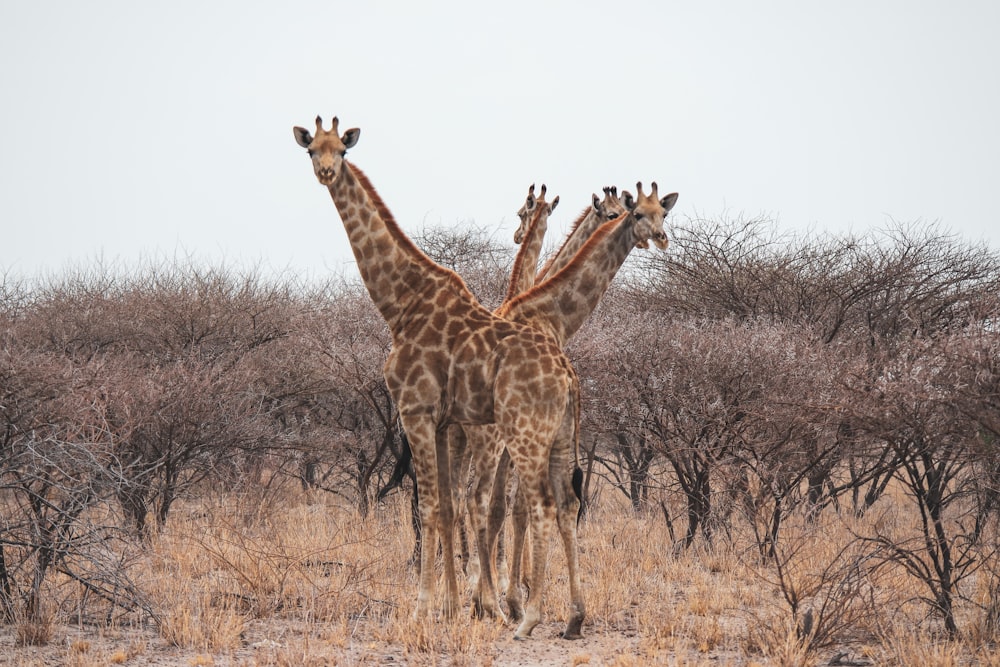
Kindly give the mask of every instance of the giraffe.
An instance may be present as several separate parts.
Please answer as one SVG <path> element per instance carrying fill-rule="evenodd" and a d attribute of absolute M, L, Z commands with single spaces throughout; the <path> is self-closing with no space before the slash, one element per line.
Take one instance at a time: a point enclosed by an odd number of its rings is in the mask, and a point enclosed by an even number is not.
<path fill-rule="evenodd" d="M 344 156 L 356 144 L 361 131 L 354 127 L 339 136 L 339 120 L 334 118 L 328 131 L 317 116 L 315 136 L 303 127 L 292 128 L 296 140 L 310 155 L 317 180 L 327 188 L 344 225 L 365 287 L 391 332 L 392 348 L 382 371 L 411 445 L 418 485 L 421 489 L 420 518 L 422 534 L 419 583 L 415 614 L 419 618 L 428 615 L 435 584 L 434 560 L 439 532 L 443 549 L 446 613 L 455 614 L 458 596 L 452 540 L 453 514 L 446 433 L 449 423 L 468 425 L 495 423 L 517 468 L 529 507 L 533 553 L 532 584 L 539 594 L 532 596 L 515 638 L 527 638 L 541 617 L 548 545 L 553 526 L 565 524 L 580 508 L 571 486 L 577 469 L 575 443 L 578 412 L 566 399 L 578 381 L 566 355 L 546 334 L 521 324 L 497 317 L 481 306 L 458 275 L 430 260 L 402 231 L 366 176 Z M 570 616 L 565 637 L 578 637 L 585 611 L 580 585 L 574 532 L 571 542 L 563 539 L 570 571 Z"/>
<path fill-rule="evenodd" d="M 623 192 L 625 213 L 600 225 L 567 264 L 548 279 L 500 306 L 494 313 L 504 318 L 523 323 L 548 333 L 562 349 L 581 326 L 597 305 L 619 269 L 634 247 L 647 247 L 650 240 L 660 249 L 665 250 L 668 243 L 663 227 L 665 217 L 678 200 L 677 192 L 658 199 L 658 187 L 654 181 L 649 195 L 643 192 L 642 183 L 637 183 L 637 198 L 633 199 L 630 193 Z M 516 619 L 524 614 L 520 589 L 520 562 L 525 530 L 526 507 L 520 497 L 515 503 L 511 569 L 509 575 L 506 599 L 511 616 Z M 480 446 L 477 452 L 477 476 L 496 476 L 495 481 L 479 478 L 474 481 L 475 485 L 502 487 L 509 468 L 502 446 L 495 442 L 494 447 Z M 505 498 L 494 492 L 485 553 L 489 553 L 505 512 L 495 506 Z M 481 505 L 475 509 L 480 515 L 472 520 L 474 524 L 485 512 Z M 560 530 L 565 530 L 564 539 L 570 539 L 568 527 L 560 524 Z"/>

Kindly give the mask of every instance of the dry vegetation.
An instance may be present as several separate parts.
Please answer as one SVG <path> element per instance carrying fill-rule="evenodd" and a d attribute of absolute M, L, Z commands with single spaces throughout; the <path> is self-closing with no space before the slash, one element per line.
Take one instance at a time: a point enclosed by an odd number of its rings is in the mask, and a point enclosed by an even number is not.
<path fill-rule="evenodd" d="M 562 642 L 564 578 L 553 583 L 546 620 L 529 642 L 513 642 L 511 626 L 468 618 L 415 620 L 411 485 L 377 500 L 402 450 L 394 410 L 379 374 L 389 337 L 363 290 L 349 281 L 307 286 L 231 270 L 180 265 L 83 271 L 38 284 L 0 279 L 0 665 L 324 665 L 328 664 L 571 665 L 1000 665 L 996 647 L 1000 625 L 1000 336 L 997 331 L 1000 258 L 928 228 L 895 229 L 876 237 L 784 239 L 760 221 L 691 221 L 673 230 L 673 252 L 629 267 L 569 350 L 583 382 L 586 511 L 581 526 L 581 560 L 588 610 L 583 641 Z M 502 295 L 509 252 L 476 232 L 458 237 L 436 232 L 417 242 L 460 271 L 488 307 Z M 565 577 L 559 550 L 553 550 L 552 574 Z"/>
<path fill-rule="evenodd" d="M 511 627 L 463 616 L 449 623 L 441 619 L 417 622 L 412 617 L 416 576 L 408 561 L 412 548 L 408 503 L 399 495 L 363 518 L 354 507 L 317 502 L 313 493 L 292 489 L 266 497 L 222 494 L 203 501 L 179 503 L 176 515 L 129 568 L 129 575 L 144 595 L 146 608 L 104 622 L 108 604 L 87 599 L 87 589 L 61 573 L 46 582 L 45 645 L 24 641 L 23 622 L 10 624 L 0 636 L 1 664 L 321 665 L 334 664 L 504 664 L 683 665 L 740 664 L 777 665 L 885 664 L 913 665 L 998 664 L 986 614 L 973 601 L 990 599 L 985 577 L 969 587 L 971 599 L 958 611 L 966 632 L 951 640 L 929 619 L 920 584 L 903 572 L 879 568 L 859 546 L 856 535 L 886 520 L 897 493 L 891 490 L 879 503 L 878 518 L 844 521 L 831 513 L 816 522 L 791 521 L 785 535 L 790 550 L 781 556 L 782 566 L 760 558 L 748 528 L 723 544 L 674 551 L 666 524 L 654 512 L 634 516 L 627 501 L 610 499 L 592 510 L 581 531 L 590 617 L 583 642 L 565 642 L 556 637 L 565 620 L 555 596 L 548 620 L 530 642 L 513 642 Z M 919 531 L 913 521 L 894 530 Z M 787 600 L 798 595 L 797 612 Z"/>

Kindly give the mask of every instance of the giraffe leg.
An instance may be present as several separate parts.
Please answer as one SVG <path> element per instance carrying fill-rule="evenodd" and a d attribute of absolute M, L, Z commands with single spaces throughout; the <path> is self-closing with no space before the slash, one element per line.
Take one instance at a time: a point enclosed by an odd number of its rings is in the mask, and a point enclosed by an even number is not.
<path fill-rule="evenodd" d="M 582 637 L 581 631 L 585 613 L 585 606 L 579 572 L 577 525 L 581 505 L 582 481 L 582 472 L 578 466 L 579 410 L 579 383 L 574 379 L 567 400 L 567 407 L 560 430 L 553 444 L 549 462 L 549 476 L 553 482 L 557 511 L 557 522 L 562 539 L 567 563 L 571 606 L 567 627 L 563 634 L 564 639 L 577 639 Z"/>
<path fill-rule="evenodd" d="M 523 598 L 521 588 L 523 575 L 522 574 L 524 547 L 528 523 L 528 510 L 524 495 L 519 482 L 515 497 L 512 512 L 512 538 L 509 577 L 506 589 L 506 600 L 509 614 L 512 620 L 521 621 L 524 616 Z"/>
<path fill-rule="evenodd" d="M 445 586 L 444 614 L 449 618 L 457 615 L 460 604 L 459 599 L 454 549 L 455 517 L 455 498 L 454 487 L 451 481 L 451 468 L 447 428 L 436 429 L 435 438 L 438 461 L 437 467 L 439 496 L 439 528 L 441 536 L 443 571 Z"/>
<path fill-rule="evenodd" d="M 465 509 L 469 499 L 467 491 L 470 468 L 471 453 L 468 444 L 468 437 L 465 428 L 457 424 L 453 424 L 448 429 L 448 438 L 451 467 L 451 485 L 455 493 L 455 529 L 459 535 L 460 555 L 464 572 L 470 579 L 471 585 L 478 577 L 478 561 L 470 549 L 470 542 L 466 522 L 466 517 L 468 513 Z"/>
<path fill-rule="evenodd" d="M 497 584 L 500 589 L 506 589 L 509 583 L 508 572 L 507 553 L 504 529 L 507 511 L 508 486 L 511 480 L 511 462 L 509 453 L 504 448 L 497 470 L 490 502 L 489 525 L 489 545 L 491 555 L 496 550 L 496 562 Z"/>
<path fill-rule="evenodd" d="M 435 564 L 439 531 L 439 472 L 437 464 L 436 430 L 433 421 L 421 415 L 400 414 L 400 418 L 410 443 L 413 454 L 412 462 L 420 495 L 419 505 L 420 535 L 419 545 L 420 549 L 418 594 L 414 614 L 417 619 L 426 617 L 430 610 L 434 595 L 436 573 Z"/>
<path fill-rule="evenodd" d="M 472 448 L 474 453 L 475 483 L 469 506 L 470 518 L 476 538 L 478 559 L 480 567 L 480 576 L 473 593 L 473 612 L 478 617 L 489 617 L 505 619 L 498 607 L 492 560 L 492 546 L 490 542 L 488 515 L 488 505 L 493 494 L 495 473 L 502 445 L 496 428 L 490 426 L 476 430 L 476 442 Z"/>
<path fill-rule="evenodd" d="M 526 479 L 522 472 L 521 482 L 528 508 L 532 546 L 532 571 L 529 595 L 523 618 L 515 633 L 515 639 L 527 639 L 542 617 L 542 605 L 545 589 L 549 542 L 553 525 L 556 521 L 555 503 L 550 483 L 545 474 Z"/>
<path fill-rule="evenodd" d="M 436 484 L 429 484 L 426 474 L 422 475 L 418 472 L 418 488 L 422 489 L 419 506 L 420 530 L 420 549 L 418 594 L 415 614 L 418 619 L 427 615 L 430 609 L 433 598 L 435 585 L 435 564 L 438 540 L 438 524 L 439 518 L 437 504 Z M 436 475 L 436 471 L 432 471 L 432 475 Z"/>
<path fill-rule="evenodd" d="M 574 459 L 564 456 L 557 443 L 550 461 L 550 477 L 553 481 L 556 504 L 556 518 L 564 549 L 568 571 L 571 607 L 567 627 L 563 634 L 564 639 L 577 639 L 582 637 L 581 629 L 585 614 L 585 607 L 579 575 L 577 531 L 577 522 L 580 506 L 578 492 L 577 475 L 583 475 L 576 466 Z"/>

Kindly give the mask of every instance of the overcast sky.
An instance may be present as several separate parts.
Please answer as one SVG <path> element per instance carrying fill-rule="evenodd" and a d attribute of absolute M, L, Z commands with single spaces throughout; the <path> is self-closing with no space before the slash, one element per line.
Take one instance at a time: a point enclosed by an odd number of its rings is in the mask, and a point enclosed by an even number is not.
<path fill-rule="evenodd" d="M 0 274 L 32 276 L 103 260 L 133 264 L 152 257 L 190 256 L 207 263 L 254 264 L 307 277 L 354 271 L 342 224 L 291 130 L 293 124 L 312 128 L 317 113 L 363 131 L 349 157 L 367 173 L 405 230 L 416 233 L 424 226 L 477 224 L 509 240 L 528 185 L 543 182 L 562 199 L 548 227 L 553 243 L 604 184 L 633 189 L 636 181 L 658 181 L 661 193 L 679 191 L 678 217 L 767 216 L 785 231 L 861 232 L 897 221 L 935 221 L 964 238 L 1000 249 L 1000 226 L 993 197 L 1000 179 L 1000 1 L 717 2 L 370 2 L 67 1 L 1 3 L 0 8 L 0 222 Z"/>

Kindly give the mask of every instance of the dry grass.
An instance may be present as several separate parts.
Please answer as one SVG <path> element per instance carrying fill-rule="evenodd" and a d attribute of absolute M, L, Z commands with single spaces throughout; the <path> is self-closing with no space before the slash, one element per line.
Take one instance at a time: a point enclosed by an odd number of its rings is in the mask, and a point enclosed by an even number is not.
<path fill-rule="evenodd" d="M 466 613 L 453 620 L 412 618 L 417 579 L 407 563 L 412 547 L 407 500 L 397 497 L 364 519 L 348 508 L 320 504 L 307 496 L 293 495 L 263 503 L 244 498 L 181 507 L 152 545 L 136 577 L 156 613 L 152 622 L 116 628 L 67 627 L 65 619 L 53 619 L 41 630 L 22 624 L 0 636 L 0 664 L 126 665 L 153 662 L 160 665 L 322 665 L 345 664 L 480 665 L 821 665 L 836 659 L 879 665 L 1000 665 L 993 649 L 996 634 L 977 620 L 975 605 L 963 611 L 967 636 L 946 642 L 929 619 L 918 585 L 898 571 L 853 569 L 864 557 L 851 548 L 851 538 L 864 525 L 848 525 L 831 512 L 817 524 L 789 521 L 783 536 L 783 571 L 760 559 L 749 534 L 677 554 L 659 515 L 637 516 L 610 500 L 592 509 L 581 529 L 581 559 L 588 610 L 584 641 L 566 642 L 555 638 L 564 623 L 567 585 L 561 550 L 553 539 L 546 619 L 530 642 L 512 642 L 512 626 L 472 620 Z M 969 595 L 985 602 L 992 590 L 982 582 Z M 33 646 L 31 632 L 48 632 L 48 646 Z M 872 514 L 870 521 L 888 521 L 886 514 Z"/>

